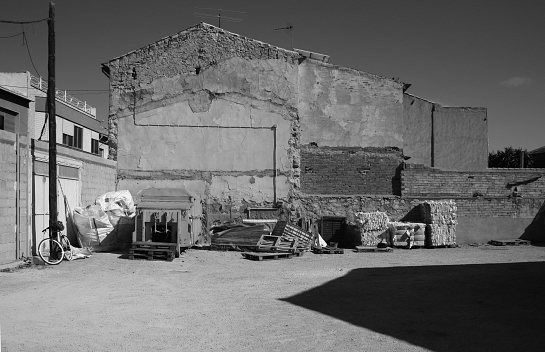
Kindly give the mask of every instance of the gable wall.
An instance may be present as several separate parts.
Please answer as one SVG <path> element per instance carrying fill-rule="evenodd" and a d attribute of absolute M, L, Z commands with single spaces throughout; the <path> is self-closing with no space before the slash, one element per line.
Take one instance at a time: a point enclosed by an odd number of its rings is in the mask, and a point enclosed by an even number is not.
<path fill-rule="evenodd" d="M 148 186 L 184 187 L 202 197 L 215 201 L 233 200 L 240 205 L 247 202 L 272 205 L 274 198 L 286 199 L 293 180 L 293 162 L 297 114 L 296 107 L 298 83 L 296 53 L 281 50 L 262 43 L 227 33 L 202 24 L 199 30 L 189 30 L 185 33 L 169 38 L 110 63 L 111 81 L 110 139 L 118 151 L 110 154 L 118 160 L 119 189 L 129 189 L 133 194 Z"/>

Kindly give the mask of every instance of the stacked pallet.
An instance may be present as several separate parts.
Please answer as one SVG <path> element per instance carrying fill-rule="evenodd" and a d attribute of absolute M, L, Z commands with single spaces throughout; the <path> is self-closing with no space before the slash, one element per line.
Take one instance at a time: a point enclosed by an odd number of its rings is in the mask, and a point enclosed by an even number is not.
<path fill-rule="evenodd" d="M 431 247 L 446 246 L 451 246 L 456 245 L 456 224 L 457 226 L 456 215 L 457 207 L 455 202 L 451 200 L 447 201 L 426 201 L 420 204 L 421 215 L 425 223 L 428 224 L 426 230 L 429 240 L 427 246 Z"/>
<path fill-rule="evenodd" d="M 129 250 L 129 259 L 133 260 L 134 259 L 161 260 L 173 261 L 176 254 L 176 243 L 148 242 L 138 241 L 134 242 Z"/>
<path fill-rule="evenodd" d="M 388 215 L 383 212 L 370 212 L 366 213 L 362 212 L 355 212 L 356 224 L 361 234 L 361 238 L 362 246 L 374 246 L 385 240 L 388 242 Z"/>

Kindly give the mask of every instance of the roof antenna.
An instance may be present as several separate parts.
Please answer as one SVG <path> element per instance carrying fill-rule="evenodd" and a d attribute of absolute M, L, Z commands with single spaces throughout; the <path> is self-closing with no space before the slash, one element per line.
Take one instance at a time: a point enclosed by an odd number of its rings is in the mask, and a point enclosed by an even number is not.
<path fill-rule="evenodd" d="M 291 23 L 287 21 L 286 24 L 286 26 L 282 27 L 275 28 L 274 30 L 281 30 L 285 31 L 285 33 L 290 35 L 291 39 L 291 47 L 293 51 L 293 33 L 294 27 Z"/>
<path fill-rule="evenodd" d="M 226 12 L 241 13 L 245 13 L 245 12 L 230 10 L 221 9 L 207 8 L 202 8 L 196 7 L 196 9 L 205 10 L 211 10 L 218 11 L 218 15 L 214 15 L 210 14 L 196 12 L 194 13 L 197 17 L 210 18 L 214 19 L 217 18 L 218 20 L 218 27 L 221 28 L 221 20 L 223 19 L 226 21 L 236 22 L 240 22 L 243 20 L 239 18 L 229 17 L 223 16 L 221 15 L 222 11 Z"/>

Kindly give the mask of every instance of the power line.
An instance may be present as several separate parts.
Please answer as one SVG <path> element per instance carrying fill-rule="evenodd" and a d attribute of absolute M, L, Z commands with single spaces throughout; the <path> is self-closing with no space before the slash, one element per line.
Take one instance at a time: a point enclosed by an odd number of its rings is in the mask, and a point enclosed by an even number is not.
<path fill-rule="evenodd" d="M 42 22 L 50 20 L 48 19 L 50 18 L 46 18 L 44 19 L 32 21 L 14 21 L 4 20 L 0 20 L 0 23 L 17 24 L 26 24 Z"/>
<path fill-rule="evenodd" d="M 28 40 L 26 40 L 26 35 L 23 27 L 23 41 L 27 49 L 28 54 L 32 65 L 39 77 L 40 76 L 41 76 L 36 68 L 32 59 L 32 55 L 31 55 L 29 46 L 28 45 Z"/>
<path fill-rule="evenodd" d="M 11 38 L 18 36 L 22 34 L 24 34 L 24 32 L 20 32 L 20 33 L 14 35 L 8 36 L 1 36 L 0 39 L 4 39 Z"/>

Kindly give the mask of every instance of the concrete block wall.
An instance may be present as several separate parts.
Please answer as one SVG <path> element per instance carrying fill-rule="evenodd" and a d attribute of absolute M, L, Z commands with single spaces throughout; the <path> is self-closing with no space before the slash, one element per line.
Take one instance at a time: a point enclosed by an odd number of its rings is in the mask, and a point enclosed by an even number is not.
<path fill-rule="evenodd" d="M 15 188 L 16 178 L 16 164 L 15 141 L 15 136 L 11 133 L 0 131 L 0 227 L 0 264 L 14 261 L 17 259 L 16 250 L 15 220 L 16 216 L 16 192 Z"/>
<path fill-rule="evenodd" d="M 354 194 L 377 195 L 391 195 L 400 193 L 400 166 L 403 160 L 401 151 L 396 148 L 374 148 L 322 147 L 305 146 L 301 150 L 301 191 L 306 194 L 326 194 L 349 195 Z"/>
<path fill-rule="evenodd" d="M 107 192 L 116 191 L 116 170 L 115 163 L 113 166 L 111 161 L 107 160 L 104 162 L 86 160 L 81 171 L 82 191 L 82 206 L 86 206 L 94 203 L 95 199 L 99 196 Z"/>

